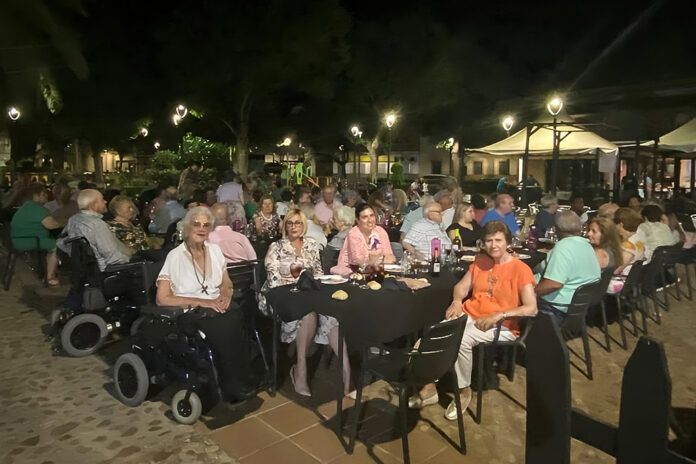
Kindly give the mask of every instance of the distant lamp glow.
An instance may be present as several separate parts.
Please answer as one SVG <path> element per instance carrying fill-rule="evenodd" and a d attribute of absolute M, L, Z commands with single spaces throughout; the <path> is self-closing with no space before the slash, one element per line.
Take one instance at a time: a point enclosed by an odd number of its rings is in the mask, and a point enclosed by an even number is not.
<path fill-rule="evenodd" d="M 390 129 L 393 127 L 397 120 L 397 117 L 395 113 L 391 112 L 386 115 L 384 120 L 386 125 Z"/>
<path fill-rule="evenodd" d="M 552 116 L 556 116 L 559 114 L 563 107 L 563 102 L 561 98 L 557 96 L 554 96 L 547 104 L 547 109 Z"/>
<path fill-rule="evenodd" d="M 21 112 L 15 107 L 11 107 L 8 111 L 8 117 L 13 121 L 17 121 L 20 117 L 21 116 Z"/>
<path fill-rule="evenodd" d="M 180 119 L 182 119 L 187 115 L 188 111 L 186 107 L 184 105 L 180 104 L 176 106 L 175 110 Z"/>
<path fill-rule="evenodd" d="M 506 115 L 502 120 L 502 126 L 506 132 L 509 132 L 513 126 L 515 121 L 513 117 L 510 115 Z"/>
<path fill-rule="evenodd" d="M 360 132 L 359 127 L 356 125 L 351 127 L 351 132 L 354 137 L 357 137 L 359 132 Z"/>
<path fill-rule="evenodd" d="M 182 119 L 182 118 L 178 113 L 173 115 L 172 116 L 172 123 L 176 126 L 178 126 L 180 123 Z"/>
<path fill-rule="evenodd" d="M 453 146 L 453 145 L 455 141 L 456 140 L 452 137 L 451 136 L 448 140 L 448 144 L 451 146 Z"/>
<path fill-rule="evenodd" d="M 147 137 L 149 133 L 149 132 L 147 128 L 144 127 L 140 129 L 140 133 L 143 137 Z"/>
<path fill-rule="evenodd" d="M 283 140 L 282 145 L 285 146 L 290 146 L 292 142 L 292 139 L 288 137 L 287 137 Z"/>
<path fill-rule="evenodd" d="M 154 148 L 158 150 L 160 147 L 161 146 L 159 142 L 157 141 L 155 141 L 153 147 L 154 145 Z"/>

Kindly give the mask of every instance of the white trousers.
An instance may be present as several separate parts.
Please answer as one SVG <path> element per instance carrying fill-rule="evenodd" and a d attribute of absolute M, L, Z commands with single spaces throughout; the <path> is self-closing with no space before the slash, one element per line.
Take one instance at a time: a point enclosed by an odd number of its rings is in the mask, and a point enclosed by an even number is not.
<path fill-rule="evenodd" d="M 492 342 L 495 334 L 495 328 L 485 331 L 479 330 L 475 325 L 475 320 L 470 317 L 467 320 L 465 329 L 460 346 L 457 360 L 455 363 L 455 371 L 457 375 L 459 389 L 465 388 L 470 386 L 472 373 L 473 361 L 473 348 L 480 343 Z M 499 340 L 510 341 L 518 337 L 504 326 L 503 326 L 500 333 Z"/>

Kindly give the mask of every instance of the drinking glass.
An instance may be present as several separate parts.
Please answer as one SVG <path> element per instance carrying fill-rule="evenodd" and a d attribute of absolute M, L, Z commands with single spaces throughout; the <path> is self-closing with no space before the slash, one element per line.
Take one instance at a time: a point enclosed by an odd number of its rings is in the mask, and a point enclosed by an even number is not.
<path fill-rule="evenodd" d="M 293 278 L 296 279 L 294 287 L 289 291 L 293 293 L 299 292 L 299 289 L 297 285 L 299 280 L 299 277 L 303 269 L 304 269 L 302 264 L 303 263 L 295 261 L 297 262 L 293 262 L 290 266 L 290 272 Z"/>
<path fill-rule="evenodd" d="M 356 274 L 360 271 L 360 264 L 356 263 L 350 263 L 349 266 L 351 273 L 350 277 L 351 285 L 355 286 L 359 286 L 358 279 L 358 278 Z"/>

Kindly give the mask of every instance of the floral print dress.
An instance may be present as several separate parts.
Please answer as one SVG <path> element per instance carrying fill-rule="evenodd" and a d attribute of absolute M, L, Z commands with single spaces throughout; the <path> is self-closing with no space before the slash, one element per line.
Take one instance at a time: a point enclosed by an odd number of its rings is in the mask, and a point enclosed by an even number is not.
<path fill-rule="evenodd" d="M 273 239 L 280 235 L 280 217 L 275 213 L 271 214 L 270 218 L 265 217 L 265 215 L 259 211 L 254 214 L 253 219 L 254 224 L 257 217 L 260 219 L 261 227 L 261 235 L 268 238 Z"/>
<path fill-rule="evenodd" d="M 115 220 L 106 221 L 110 229 L 115 234 L 116 238 L 135 252 L 142 250 L 149 250 L 150 246 L 147 240 L 147 236 L 143 229 L 133 224 L 125 225 Z"/>
<path fill-rule="evenodd" d="M 304 268 L 310 270 L 316 276 L 323 274 L 320 258 L 320 246 L 316 241 L 308 237 L 304 237 L 300 255 L 295 255 L 295 250 L 290 241 L 284 238 L 271 244 L 266 255 L 265 262 L 267 273 L 267 279 L 262 288 L 259 298 L 259 309 L 266 315 L 272 314 L 273 310 L 268 306 L 264 295 L 271 288 L 295 283 L 297 279 L 293 278 L 290 271 L 291 264 L 295 262 L 301 262 Z M 319 314 L 317 331 L 314 340 L 318 344 L 328 344 L 328 334 L 333 328 L 338 326 L 338 322 L 335 318 Z M 287 322 L 282 322 L 281 341 L 288 344 L 296 339 L 297 332 L 301 325 L 301 320 Z"/>

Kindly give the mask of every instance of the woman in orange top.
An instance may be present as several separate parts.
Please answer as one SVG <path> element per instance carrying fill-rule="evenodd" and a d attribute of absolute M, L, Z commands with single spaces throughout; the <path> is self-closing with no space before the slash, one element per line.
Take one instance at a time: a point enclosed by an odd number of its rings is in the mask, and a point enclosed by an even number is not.
<path fill-rule="evenodd" d="M 512 240 L 511 233 L 502 221 L 490 221 L 483 228 L 484 253 L 478 255 L 463 278 L 454 286 L 453 299 L 446 313 L 447 320 L 460 317 L 466 313 L 468 318 L 455 366 L 463 412 L 467 408 L 471 398 L 472 349 L 478 344 L 493 341 L 497 322 L 503 321 L 499 340 L 514 340 L 519 334 L 517 322 L 511 318 L 536 315 L 537 311 L 533 273 L 528 266 L 507 251 Z M 409 400 L 409 407 L 416 408 L 438 403 L 437 391 L 434 384 L 427 384 L 418 394 Z M 450 420 L 457 420 L 455 402 L 451 401 L 444 416 Z M 463 300 L 471 292 L 470 299 Z"/>

